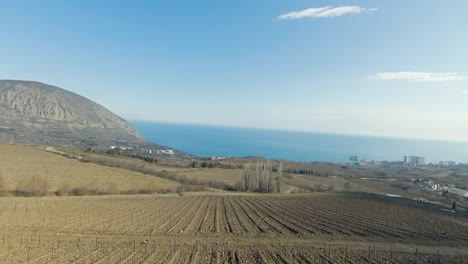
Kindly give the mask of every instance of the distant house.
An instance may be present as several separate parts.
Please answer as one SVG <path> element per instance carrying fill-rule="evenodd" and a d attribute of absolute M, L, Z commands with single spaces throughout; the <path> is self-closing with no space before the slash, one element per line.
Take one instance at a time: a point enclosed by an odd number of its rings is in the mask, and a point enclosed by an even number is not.
<path fill-rule="evenodd" d="M 459 198 L 458 201 L 461 206 L 461 207 L 465 208 L 465 212 L 468 212 L 468 194 L 466 194 Z"/>
<path fill-rule="evenodd" d="M 428 189 L 438 191 L 436 190 L 441 190 L 443 186 L 441 184 L 437 183 L 436 183 L 433 181 L 423 181 L 421 185 L 423 187 Z"/>
<path fill-rule="evenodd" d="M 468 194 L 463 195 L 460 199 L 460 201 L 464 203 L 464 204 L 468 206 Z"/>
<path fill-rule="evenodd" d="M 439 166 L 450 167 L 455 166 L 456 164 L 456 162 L 454 161 L 439 161 Z"/>
<path fill-rule="evenodd" d="M 158 150 L 157 153 L 159 154 L 174 155 L 174 150 L 169 149 L 167 150 Z"/>
<path fill-rule="evenodd" d="M 401 198 L 401 195 L 393 194 L 385 194 L 385 196 L 393 198 Z"/>
<path fill-rule="evenodd" d="M 463 189 L 453 188 L 448 188 L 448 192 L 454 194 L 459 195 L 457 196 L 463 197 L 468 196 L 468 191 Z"/>

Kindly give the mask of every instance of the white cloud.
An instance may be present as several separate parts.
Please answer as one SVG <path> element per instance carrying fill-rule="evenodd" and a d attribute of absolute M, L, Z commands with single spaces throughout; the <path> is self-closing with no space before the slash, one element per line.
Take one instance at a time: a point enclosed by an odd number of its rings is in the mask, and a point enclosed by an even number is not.
<path fill-rule="evenodd" d="M 468 79 L 468 76 L 461 76 L 455 73 L 431 72 L 384 72 L 380 73 L 377 73 L 373 75 L 368 77 L 369 80 L 401 80 L 419 82 L 437 82 L 456 81 Z"/>
<path fill-rule="evenodd" d="M 460 91 L 461 95 L 462 94 L 468 95 L 468 90 L 464 90 Z"/>
<path fill-rule="evenodd" d="M 327 6 L 325 7 L 315 8 L 311 8 L 300 11 L 292 12 L 278 16 L 277 18 L 280 20 L 286 20 L 306 18 L 308 17 L 315 18 L 334 17 L 341 16 L 347 14 L 376 11 L 378 8 L 365 8 L 357 6 L 343 6 L 339 7 Z"/>

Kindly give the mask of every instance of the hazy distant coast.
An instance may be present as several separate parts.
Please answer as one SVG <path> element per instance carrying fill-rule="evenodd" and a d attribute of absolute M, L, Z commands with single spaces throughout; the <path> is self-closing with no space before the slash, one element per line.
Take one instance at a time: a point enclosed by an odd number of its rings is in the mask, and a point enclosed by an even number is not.
<path fill-rule="evenodd" d="M 200 156 L 231 156 L 235 157 L 258 156 L 269 158 L 299 161 L 344 162 L 348 162 L 350 156 L 355 155 L 367 160 L 392 161 L 402 161 L 405 155 L 415 155 L 426 156 L 426 163 L 448 160 L 459 162 L 468 162 L 468 143 L 461 143 L 437 141 L 393 138 L 357 136 L 265 130 L 258 129 L 234 128 L 185 124 L 176 124 L 157 122 L 130 121 L 132 125 L 143 135 L 146 140 L 175 148 L 185 152 Z"/>

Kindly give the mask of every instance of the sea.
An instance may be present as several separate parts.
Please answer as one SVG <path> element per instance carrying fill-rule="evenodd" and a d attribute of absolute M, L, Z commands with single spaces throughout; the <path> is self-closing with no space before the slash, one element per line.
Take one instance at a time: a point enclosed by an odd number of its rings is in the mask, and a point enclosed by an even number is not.
<path fill-rule="evenodd" d="M 237 157 L 249 157 L 253 156 L 303 162 L 349 162 L 350 156 L 357 156 L 368 161 L 402 161 L 405 155 L 424 156 L 427 163 L 442 161 L 468 162 L 468 142 L 455 142 L 383 137 L 346 135 L 304 132 L 299 132 L 259 129 L 171 123 L 132 121 L 130 122 L 144 137 L 148 141 L 202 157 L 222 156 Z"/>

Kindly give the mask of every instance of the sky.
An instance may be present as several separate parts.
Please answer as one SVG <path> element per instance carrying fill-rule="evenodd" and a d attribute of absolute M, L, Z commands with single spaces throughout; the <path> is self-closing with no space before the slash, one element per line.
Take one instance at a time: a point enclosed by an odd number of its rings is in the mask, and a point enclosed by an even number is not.
<path fill-rule="evenodd" d="M 34 80 L 60 87 L 87 97 L 126 119 L 320 132 L 468 141 L 468 1 L 408 0 L 329 1 L 307 0 L 272 0 L 124 1 L 0 0 L 0 79 Z"/>

